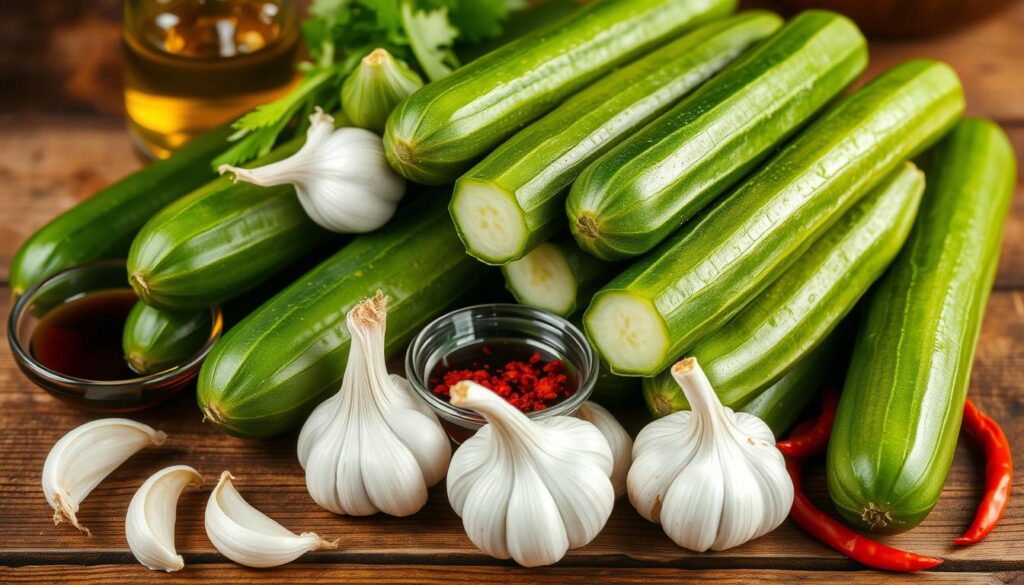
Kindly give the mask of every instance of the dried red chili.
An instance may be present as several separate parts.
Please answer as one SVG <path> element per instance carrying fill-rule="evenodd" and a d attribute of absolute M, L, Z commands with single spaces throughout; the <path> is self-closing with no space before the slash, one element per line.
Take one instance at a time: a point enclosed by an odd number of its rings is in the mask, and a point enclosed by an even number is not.
<path fill-rule="evenodd" d="M 794 457 L 786 457 L 787 469 L 793 482 L 795 494 L 793 506 L 789 515 L 798 526 L 828 546 L 863 565 L 880 570 L 903 572 L 911 572 L 933 568 L 942 563 L 942 559 L 921 555 L 911 552 L 886 546 L 856 532 L 817 508 L 802 491 L 801 471 L 802 459 Z"/>
<path fill-rule="evenodd" d="M 801 433 L 793 432 L 786 440 L 777 442 L 777 447 L 784 455 L 800 457 L 806 457 L 823 452 L 827 446 L 834 421 L 839 398 L 838 392 L 833 388 L 829 387 L 824 394 L 822 411 L 818 418 L 808 425 L 803 425 L 797 428 L 806 428 Z"/>
<path fill-rule="evenodd" d="M 445 397 L 449 396 L 450 388 L 461 381 L 470 380 L 490 389 L 525 413 L 542 410 L 571 396 L 575 390 L 569 383 L 569 379 L 564 362 L 557 359 L 546 361 L 539 352 L 534 352 L 526 361 L 518 360 L 510 360 L 496 364 L 471 362 L 472 369 L 453 369 L 440 373 L 435 372 L 430 381 L 435 394 Z M 481 354 L 490 357 L 495 355 L 488 347 L 481 347 Z"/>
<path fill-rule="evenodd" d="M 1009 443 L 1001 427 L 968 399 L 965 404 L 963 422 L 967 432 L 982 446 L 986 459 L 986 487 L 985 494 L 978 508 L 974 521 L 963 535 L 953 540 L 955 544 L 964 545 L 976 543 L 992 531 L 998 523 L 1007 506 L 1012 486 L 1012 458 Z"/>

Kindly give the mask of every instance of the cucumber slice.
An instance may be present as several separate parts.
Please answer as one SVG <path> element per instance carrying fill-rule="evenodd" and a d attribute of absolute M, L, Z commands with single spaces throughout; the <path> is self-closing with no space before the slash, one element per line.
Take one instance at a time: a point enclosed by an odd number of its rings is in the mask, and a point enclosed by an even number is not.
<path fill-rule="evenodd" d="M 619 265 L 598 259 L 582 251 L 567 233 L 548 242 L 542 243 L 521 259 L 506 264 L 503 268 L 506 287 L 520 303 L 546 310 L 564 317 L 568 317 L 587 305 L 594 292 L 609 281 L 619 269 Z"/>
<path fill-rule="evenodd" d="M 557 246 L 544 242 L 521 259 L 510 263 L 503 267 L 507 287 L 521 304 L 529 305 L 563 316 L 571 314 L 575 309 L 578 285 L 565 254 Z"/>
<path fill-rule="evenodd" d="M 509 256 L 526 245 L 528 236 L 528 229 L 514 193 L 508 191 L 496 184 L 473 181 L 462 183 L 460 188 L 456 190 L 451 206 L 451 213 L 458 228 L 463 241 L 477 259 L 489 264 L 496 265 L 504 263 Z"/>
<path fill-rule="evenodd" d="M 587 313 L 585 323 L 587 332 L 591 339 L 601 339 L 600 351 L 612 365 L 613 371 L 624 375 L 658 369 L 659 364 L 670 359 L 668 352 L 672 346 L 668 328 L 653 303 L 646 298 L 626 291 L 611 291 L 596 298 Z"/>

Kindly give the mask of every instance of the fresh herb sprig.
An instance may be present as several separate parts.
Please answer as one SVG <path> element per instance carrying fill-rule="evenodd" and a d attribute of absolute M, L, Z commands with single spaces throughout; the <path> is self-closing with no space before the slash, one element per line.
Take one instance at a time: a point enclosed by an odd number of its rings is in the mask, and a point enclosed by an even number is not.
<path fill-rule="evenodd" d="M 311 61 L 299 64 L 305 76 L 292 91 L 278 100 L 259 106 L 235 122 L 234 145 L 214 161 L 215 168 L 223 164 L 237 165 L 268 153 L 283 135 L 304 131 L 309 113 L 317 106 L 329 111 L 337 109 L 341 84 L 363 56 L 376 48 L 383 48 L 420 70 L 431 80 L 441 79 L 460 65 L 453 49 L 457 45 L 475 45 L 500 35 L 509 9 L 519 6 L 521 0 L 314 0 L 309 10 L 310 18 L 302 23 L 302 31 Z"/>

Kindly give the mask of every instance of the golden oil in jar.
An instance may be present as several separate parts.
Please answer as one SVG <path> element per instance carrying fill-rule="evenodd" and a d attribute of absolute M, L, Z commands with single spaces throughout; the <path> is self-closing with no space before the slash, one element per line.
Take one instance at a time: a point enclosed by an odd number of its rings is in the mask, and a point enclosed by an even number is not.
<path fill-rule="evenodd" d="M 124 0 L 123 38 L 125 49 L 125 105 L 130 130 L 139 148 L 153 156 L 165 159 L 174 149 L 193 137 L 233 119 L 259 104 L 269 102 L 283 95 L 298 79 L 293 67 L 300 42 L 294 7 L 290 0 Z"/>

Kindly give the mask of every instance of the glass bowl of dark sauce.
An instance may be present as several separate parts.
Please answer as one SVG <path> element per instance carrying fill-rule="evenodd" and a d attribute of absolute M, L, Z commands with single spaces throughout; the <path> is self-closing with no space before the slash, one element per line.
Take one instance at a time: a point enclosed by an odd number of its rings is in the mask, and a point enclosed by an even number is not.
<path fill-rule="evenodd" d="M 124 356 L 121 341 L 128 315 L 138 299 L 127 283 L 127 273 L 124 260 L 104 260 L 61 271 L 33 286 L 16 300 L 8 320 L 8 342 L 18 365 L 30 380 L 57 398 L 91 410 L 106 412 L 126 412 L 143 409 L 166 400 L 190 384 L 198 374 L 201 363 L 221 334 L 223 324 L 220 308 L 211 307 L 210 330 L 205 341 L 195 354 L 182 363 L 152 374 L 141 374 L 132 369 Z"/>

